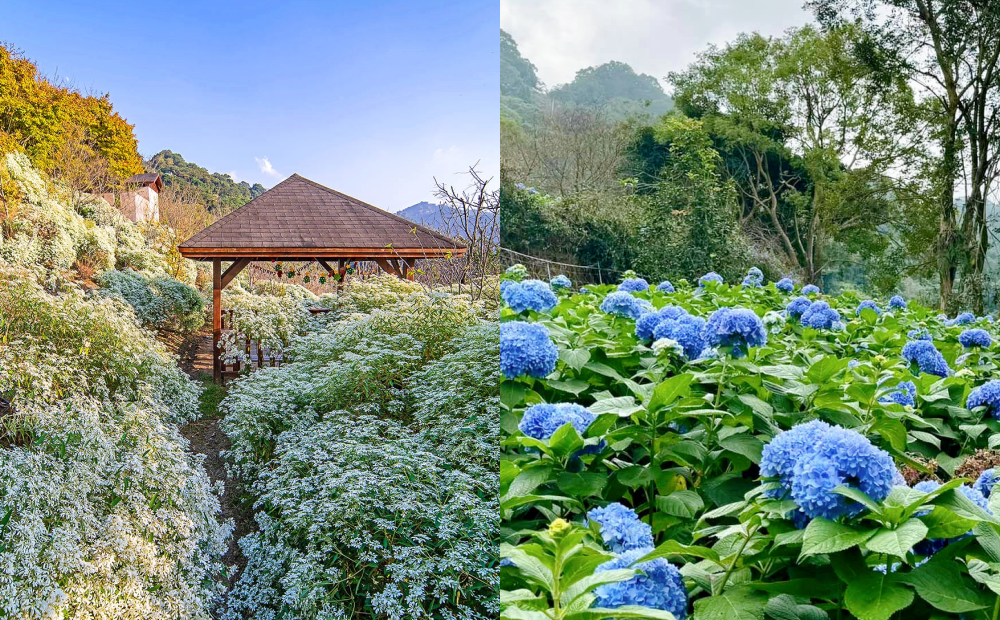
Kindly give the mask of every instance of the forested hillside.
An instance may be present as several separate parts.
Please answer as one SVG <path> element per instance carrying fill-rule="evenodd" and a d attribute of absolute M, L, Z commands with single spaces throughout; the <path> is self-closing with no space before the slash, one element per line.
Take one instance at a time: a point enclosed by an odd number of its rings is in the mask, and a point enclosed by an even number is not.
<path fill-rule="evenodd" d="M 146 168 L 161 174 L 165 186 L 182 195 L 193 193 L 212 214 L 218 217 L 238 208 L 267 190 L 258 182 L 252 185 L 245 181 L 236 182 L 226 173 L 212 173 L 204 168 L 186 160 L 178 153 L 167 150 L 163 150 L 151 157 L 145 164 Z"/>
<path fill-rule="evenodd" d="M 987 207 L 1000 159 L 1000 82 L 997 78 L 999 34 L 971 49 L 959 32 L 995 32 L 993 10 L 962 10 L 950 4 L 937 15 L 920 15 L 913 2 L 873 3 L 886 10 L 887 22 L 854 20 L 864 2 L 836 2 L 814 1 L 819 23 L 795 28 L 776 38 L 744 33 L 722 46 L 707 46 L 686 69 L 666 75 L 675 109 L 665 115 L 620 117 L 598 103 L 597 84 L 629 84 L 616 89 L 638 98 L 657 85 L 646 76 L 624 81 L 606 76 L 626 73 L 624 66 L 582 69 L 573 83 L 545 92 L 532 65 L 509 35 L 501 32 L 502 83 L 501 128 L 503 246 L 535 257 L 605 268 L 605 280 L 631 268 L 651 278 L 693 278 L 712 270 L 734 279 L 752 262 L 776 279 L 786 275 L 823 285 L 827 290 L 857 289 L 878 293 L 900 291 L 947 310 L 970 304 L 979 311 L 996 302 L 1000 268 L 991 258 L 995 224 Z M 940 55 L 929 54 L 931 33 L 950 32 Z M 575 105 L 537 115 L 541 102 L 568 99 Z M 956 81 L 955 89 L 945 88 L 943 74 Z"/>

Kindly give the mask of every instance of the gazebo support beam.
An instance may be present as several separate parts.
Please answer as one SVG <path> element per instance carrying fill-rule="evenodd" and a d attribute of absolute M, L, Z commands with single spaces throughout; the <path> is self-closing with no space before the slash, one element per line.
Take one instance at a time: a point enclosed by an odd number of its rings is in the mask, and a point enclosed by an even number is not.
<path fill-rule="evenodd" d="M 223 277 L 220 257 L 213 259 L 213 376 L 213 380 L 217 383 L 221 383 L 222 377 L 222 369 L 219 344 L 221 340 L 221 294 L 223 286 Z"/>
<path fill-rule="evenodd" d="M 252 262 L 252 259 L 248 258 L 240 258 L 233 262 L 231 266 L 221 275 L 221 288 L 225 288 L 242 270 Z"/>
<path fill-rule="evenodd" d="M 389 259 L 374 257 L 371 259 L 375 262 L 385 271 L 390 274 L 395 275 L 401 278 L 403 277 L 398 267 L 394 266 L 390 261 L 391 260 L 395 263 L 394 259 Z"/>

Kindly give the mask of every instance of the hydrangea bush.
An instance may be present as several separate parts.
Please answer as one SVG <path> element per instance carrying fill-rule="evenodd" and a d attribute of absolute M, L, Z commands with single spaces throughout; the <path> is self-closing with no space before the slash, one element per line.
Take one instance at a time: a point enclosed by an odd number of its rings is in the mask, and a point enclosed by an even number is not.
<path fill-rule="evenodd" d="M 501 618 L 667 618 L 855 618 L 867 620 L 993 617 L 1000 604 L 1000 528 L 1000 501 L 992 493 L 1000 460 L 1000 386 L 993 322 L 946 318 L 914 301 L 824 295 L 816 286 L 803 287 L 803 297 L 790 298 L 795 285 L 755 286 L 764 279 L 749 271 L 746 283 L 727 284 L 709 274 L 693 286 L 681 283 L 670 291 L 621 291 L 614 285 L 587 285 L 588 293 L 562 296 L 551 310 L 526 317 L 504 308 L 501 329 L 545 329 L 533 351 L 546 351 L 543 373 L 508 372 L 501 386 L 503 449 L 500 465 Z"/>

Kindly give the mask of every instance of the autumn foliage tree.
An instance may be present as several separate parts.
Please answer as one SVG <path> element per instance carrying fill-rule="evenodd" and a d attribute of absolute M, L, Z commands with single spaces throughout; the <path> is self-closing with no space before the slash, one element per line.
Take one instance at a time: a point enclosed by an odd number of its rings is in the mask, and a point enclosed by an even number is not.
<path fill-rule="evenodd" d="M 53 84 L 39 73 L 37 66 L 18 52 L 0 44 L 0 153 L 22 150 L 29 156 L 36 167 L 59 178 L 61 174 L 68 174 L 76 186 L 84 178 L 83 185 L 87 185 L 85 170 L 99 171 L 92 180 L 100 186 L 108 180 L 116 184 L 144 170 L 132 126 L 115 111 L 108 95 L 93 96 Z M 96 186 L 77 188 L 84 191 L 104 189 Z"/>

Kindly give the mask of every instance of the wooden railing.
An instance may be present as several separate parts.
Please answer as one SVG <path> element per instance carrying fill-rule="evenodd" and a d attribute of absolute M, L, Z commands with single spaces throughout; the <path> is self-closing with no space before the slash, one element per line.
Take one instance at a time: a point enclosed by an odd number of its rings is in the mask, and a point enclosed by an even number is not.
<path fill-rule="evenodd" d="M 220 356 L 223 378 L 238 376 L 243 369 L 247 367 L 251 371 L 268 366 L 273 367 L 280 366 L 285 361 L 282 353 L 274 353 L 267 347 L 261 346 L 260 343 L 237 335 L 237 344 L 249 360 L 249 363 L 238 360 L 226 363 L 224 350 L 217 349 L 216 354 Z M 221 313 L 222 325 L 222 334 L 233 333 L 233 309 L 223 309 Z"/>

